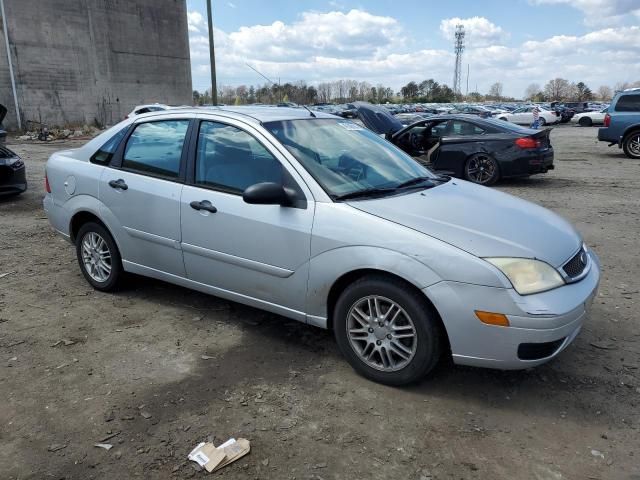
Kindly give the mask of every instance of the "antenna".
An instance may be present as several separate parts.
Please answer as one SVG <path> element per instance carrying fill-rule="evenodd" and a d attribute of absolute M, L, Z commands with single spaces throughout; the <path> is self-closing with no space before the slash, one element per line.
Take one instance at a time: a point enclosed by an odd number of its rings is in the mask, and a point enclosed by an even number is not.
<path fill-rule="evenodd" d="M 453 85 L 453 91 L 456 96 L 461 96 L 462 55 L 465 47 L 464 44 L 465 33 L 464 26 L 461 24 L 456 25 L 455 36 L 454 51 L 456 55 L 454 74 Z"/>

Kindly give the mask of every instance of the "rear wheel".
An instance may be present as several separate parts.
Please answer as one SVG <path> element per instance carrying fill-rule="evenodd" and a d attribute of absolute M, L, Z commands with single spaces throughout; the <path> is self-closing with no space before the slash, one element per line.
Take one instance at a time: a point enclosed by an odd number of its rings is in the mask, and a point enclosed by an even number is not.
<path fill-rule="evenodd" d="M 100 224 L 93 222 L 87 222 L 80 228 L 76 237 L 76 248 L 77 258 L 82 272 L 86 280 L 96 289 L 102 291 L 113 291 L 118 287 L 123 275 L 123 271 L 120 254 L 110 233 Z"/>
<path fill-rule="evenodd" d="M 409 288 L 401 281 L 383 276 L 369 276 L 361 279 L 346 288 L 337 301 L 334 312 L 334 332 L 339 348 L 350 364 L 358 373 L 374 381 L 389 385 L 402 385 L 419 380 L 432 370 L 440 358 L 441 346 L 441 333 L 436 314 L 426 300 L 420 293 Z"/>
<path fill-rule="evenodd" d="M 636 159 L 640 159 L 640 129 L 627 135 L 623 141 L 623 148 L 624 152 L 629 158 Z"/>
<path fill-rule="evenodd" d="M 542 127 L 546 125 L 546 121 L 543 117 L 539 117 L 539 121 L 538 122 L 540 127 Z"/>
<path fill-rule="evenodd" d="M 592 126 L 593 123 L 591 118 L 589 117 L 581 117 L 578 122 L 580 126 L 584 127 L 588 127 Z"/>
<path fill-rule="evenodd" d="M 500 174 L 497 162 L 494 158 L 487 154 L 483 153 L 472 155 L 466 162 L 464 170 L 464 175 L 465 179 L 474 183 L 480 184 L 485 186 L 494 184 L 499 178 Z"/>

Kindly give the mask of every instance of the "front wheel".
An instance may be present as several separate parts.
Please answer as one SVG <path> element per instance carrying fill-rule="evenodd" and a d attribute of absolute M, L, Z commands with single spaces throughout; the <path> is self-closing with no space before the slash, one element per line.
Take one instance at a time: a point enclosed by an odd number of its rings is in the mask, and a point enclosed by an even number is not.
<path fill-rule="evenodd" d="M 113 291 L 118 287 L 124 273 L 119 252 L 111 235 L 101 224 L 90 222 L 85 224 L 80 228 L 76 238 L 76 251 L 79 264 L 84 277 L 95 289 L 102 291 Z"/>
<path fill-rule="evenodd" d="M 500 175 L 499 171 L 499 167 L 496 160 L 488 154 L 481 153 L 471 156 L 466 162 L 464 170 L 464 178 L 471 182 L 486 186 L 494 184 L 498 180 Z"/>
<path fill-rule="evenodd" d="M 382 276 L 371 276 L 362 278 L 346 288 L 337 301 L 334 312 L 334 332 L 339 348 L 352 367 L 363 376 L 377 382 L 395 386 L 414 382 L 422 378 L 434 368 L 440 358 L 441 346 L 441 333 L 435 312 L 420 293 L 412 290 L 399 280 Z"/>
<path fill-rule="evenodd" d="M 623 142 L 623 150 L 627 157 L 634 159 L 640 159 L 640 131 L 635 131 L 626 136 Z"/>

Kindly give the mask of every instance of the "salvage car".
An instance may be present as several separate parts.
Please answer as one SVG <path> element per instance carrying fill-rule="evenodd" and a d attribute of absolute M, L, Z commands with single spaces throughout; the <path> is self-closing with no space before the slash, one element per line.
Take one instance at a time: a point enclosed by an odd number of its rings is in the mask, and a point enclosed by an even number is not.
<path fill-rule="evenodd" d="M 432 173 L 390 142 L 347 119 L 301 109 L 258 107 L 225 107 L 149 113 L 120 123 L 80 148 L 54 153 L 47 162 L 44 207 L 52 227 L 74 245 L 80 269 L 88 283 L 100 292 L 116 290 L 127 272 L 143 275 L 263 309 L 332 331 L 340 349 L 354 369 L 371 380 L 398 386 L 423 378 L 446 353 L 458 364 L 519 370 L 541 364 L 557 356 L 576 338 L 584 322 L 600 278 L 599 259 L 569 222 L 542 207 L 498 191 Z"/>
<path fill-rule="evenodd" d="M 0 145 L 0 197 L 19 194 L 27 190 L 26 170 L 25 164 L 17 154 L 5 146 Z"/>
<path fill-rule="evenodd" d="M 498 119 L 515 123 L 521 125 L 530 125 L 534 122 L 533 111 L 536 105 L 529 105 L 514 110 L 510 113 L 502 113 L 497 116 Z M 539 125 L 544 126 L 550 124 L 558 123 L 561 118 L 557 113 L 543 108 L 543 107 L 538 106 L 539 112 Z"/>
<path fill-rule="evenodd" d="M 550 142 L 550 129 L 534 130 L 497 120 L 480 118 L 472 115 L 441 115 L 429 117 L 406 126 L 378 106 L 358 101 L 359 118 L 367 127 L 376 133 L 385 135 L 388 140 L 434 170 L 483 185 L 492 185 L 501 178 L 519 177 L 546 172 L 553 169 L 554 152 Z"/>

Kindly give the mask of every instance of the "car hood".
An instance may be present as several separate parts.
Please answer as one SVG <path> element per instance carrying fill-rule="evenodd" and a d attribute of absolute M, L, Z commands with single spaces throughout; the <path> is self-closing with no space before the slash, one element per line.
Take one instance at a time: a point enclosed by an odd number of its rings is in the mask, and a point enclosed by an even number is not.
<path fill-rule="evenodd" d="M 379 135 L 390 135 L 400 130 L 404 127 L 401 122 L 388 112 L 385 108 L 365 102 L 355 102 L 355 106 L 357 110 L 359 118 L 368 129 Z"/>
<path fill-rule="evenodd" d="M 495 190 L 460 180 L 450 180 L 445 184 L 415 193 L 377 199 L 352 201 L 348 204 L 357 209 L 407 227 L 443 241 L 479 257 L 516 257 L 540 259 L 556 267 L 565 263 L 582 245 L 581 237 L 571 225 L 559 216 L 540 206 Z"/>

